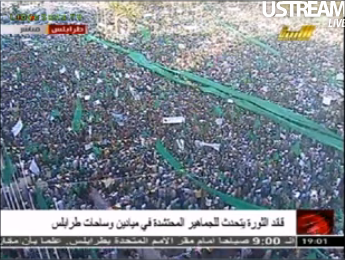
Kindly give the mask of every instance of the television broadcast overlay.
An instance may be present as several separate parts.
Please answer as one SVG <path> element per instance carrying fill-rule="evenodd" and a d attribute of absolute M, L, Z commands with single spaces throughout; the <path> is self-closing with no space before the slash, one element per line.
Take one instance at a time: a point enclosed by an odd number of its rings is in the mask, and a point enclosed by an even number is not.
<path fill-rule="evenodd" d="M 300 213 L 292 210 L 280 211 L 234 211 L 230 213 L 226 211 L 174 211 L 169 213 L 168 218 L 165 211 L 154 211 L 146 210 L 137 215 L 133 215 L 130 211 L 67 211 L 58 212 L 50 211 L 29 211 L 22 212 L 14 211 L 3 211 L 1 226 L 1 246 L 5 248 L 16 248 L 32 246 L 50 247 L 170 247 L 203 246 L 221 248 L 250 246 L 251 247 L 278 247 L 293 248 L 298 246 L 309 247 L 344 247 L 344 236 L 332 236 L 332 230 L 325 230 L 322 221 L 309 221 L 311 232 L 304 232 L 303 235 L 310 235 L 300 237 L 300 224 L 305 225 L 304 216 L 323 216 L 330 212 L 314 211 L 307 215 L 305 210 Z M 31 225 L 20 221 L 24 217 Z M 251 218 L 244 218 L 247 214 Z"/>
<path fill-rule="evenodd" d="M 1 25 L 1 34 L 87 34 L 87 25 L 64 25 L 54 24 L 51 24 L 47 25 L 40 25 L 36 26 L 24 25 Z"/>
<path fill-rule="evenodd" d="M 128 259 L 191 259 L 279 259 L 344 259 L 344 1 L 79 1 L 1 1 L 0 176 L 1 259 Z"/>

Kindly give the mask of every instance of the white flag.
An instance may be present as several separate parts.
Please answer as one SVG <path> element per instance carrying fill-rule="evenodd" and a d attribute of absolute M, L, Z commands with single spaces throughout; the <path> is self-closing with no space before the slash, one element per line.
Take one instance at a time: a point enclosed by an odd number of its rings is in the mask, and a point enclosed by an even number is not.
<path fill-rule="evenodd" d="M 141 137 L 140 136 L 141 146 L 145 146 L 145 138 Z"/>
<path fill-rule="evenodd" d="M 1 159 L 0 163 L 1 169 L 2 170 L 5 168 L 4 163 L 3 156 L 1 153 Z"/>
<path fill-rule="evenodd" d="M 137 92 L 133 89 L 135 88 L 129 87 L 129 89 L 135 101 L 136 99 L 136 101 L 140 100 L 140 97 L 138 93 L 137 95 Z"/>
<path fill-rule="evenodd" d="M 179 149 L 183 151 L 184 149 L 184 140 L 183 139 L 180 139 L 176 140 L 176 141 Z"/>
<path fill-rule="evenodd" d="M 223 119 L 221 118 L 217 118 L 215 121 L 218 126 L 221 126 L 223 123 Z"/>
<path fill-rule="evenodd" d="M 75 76 L 76 76 L 79 81 L 80 79 L 80 75 L 78 70 L 75 70 Z"/>
<path fill-rule="evenodd" d="M 323 99 L 323 104 L 328 106 L 329 105 L 331 104 L 332 98 L 327 96 L 324 96 Z"/>
<path fill-rule="evenodd" d="M 201 141 L 197 140 L 196 139 L 195 144 L 198 148 L 200 148 L 204 146 L 210 147 L 218 151 L 220 150 L 220 144 L 214 143 L 208 143 Z"/>
<path fill-rule="evenodd" d="M 29 170 L 35 174 L 39 174 L 40 172 L 40 170 L 36 162 L 35 163 L 35 159 L 32 159 L 29 169 Z"/>
<path fill-rule="evenodd" d="M 340 73 L 336 75 L 336 80 L 339 81 L 344 81 L 344 74 L 342 73 Z"/>
<path fill-rule="evenodd" d="M 98 78 L 97 80 L 97 84 L 99 84 L 103 82 L 102 80 Z"/>
<path fill-rule="evenodd" d="M 182 116 L 178 117 L 164 117 L 162 121 L 164 125 L 165 124 L 170 124 L 181 123 L 185 122 L 185 118 Z"/>
<path fill-rule="evenodd" d="M 17 136 L 20 132 L 23 127 L 23 124 L 21 119 L 19 119 L 19 120 L 16 124 L 12 129 L 12 132 L 14 136 Z"/>
<path fill-rule="evenodd" d="M 66 69 L 64 65 L 60 70 L 60 74 L 62 74 L 66 72 Z"/>
<path fill-rule="evenodd" d="M 93 142 L 90 143 L 85 145 L 85 150 L 90 150 L 93 146 Z"/>

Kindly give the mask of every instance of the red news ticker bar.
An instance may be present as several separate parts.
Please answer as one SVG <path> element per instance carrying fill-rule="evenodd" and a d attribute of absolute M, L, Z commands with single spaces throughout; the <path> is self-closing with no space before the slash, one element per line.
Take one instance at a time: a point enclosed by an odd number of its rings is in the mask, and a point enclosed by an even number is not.
<path fill-rule="evenodd" d="M 88 30 L 88 26 L 86 25 L 79 25 L 73 24 L 69 25 L 63 24 L 64 25 L 53 24 L 49 24 L 48 27 L 48 34 L 87 34 Z"/>

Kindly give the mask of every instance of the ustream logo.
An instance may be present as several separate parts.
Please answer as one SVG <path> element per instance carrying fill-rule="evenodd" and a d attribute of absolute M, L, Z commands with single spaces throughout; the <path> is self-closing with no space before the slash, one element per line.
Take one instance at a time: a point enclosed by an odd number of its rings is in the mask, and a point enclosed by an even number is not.
<path fill-rule="evenodd" d="M 266 17 L 284 17 L 288 16 L 288 12 L 290 17 L 301 17 L 301 16 L 310 18 L 311 17 L 318 17 L 325 16 L 329 18 L 340 17 L 344 17 L 344 1 L 281 1 L 277 2 L 273 1 L 271 7 L 271 13 L 269 14 L 267 10 L 267 2 L 263 2 L 263 15 Z M 344 19 L 329 19 L 329 27 L 344 27 Z M 281 12 L 276 13 L 278 9 Z M 288 11 L 286 8 L 288 5 Z"/>

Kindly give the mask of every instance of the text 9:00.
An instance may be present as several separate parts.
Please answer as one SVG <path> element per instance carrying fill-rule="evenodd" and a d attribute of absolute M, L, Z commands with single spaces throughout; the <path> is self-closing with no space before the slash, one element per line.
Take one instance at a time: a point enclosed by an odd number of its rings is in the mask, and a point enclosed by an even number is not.
<path fill-rule="evenodd" d="M 281 243 L 281 239 L 278 237 L 253 237 L 252 240 L 253 246 L 271 246 L 280 245 Z"/>

